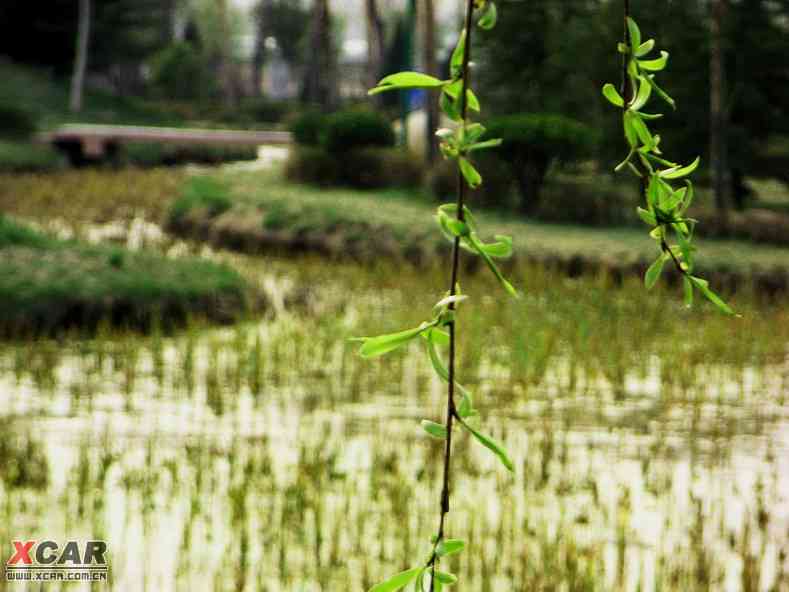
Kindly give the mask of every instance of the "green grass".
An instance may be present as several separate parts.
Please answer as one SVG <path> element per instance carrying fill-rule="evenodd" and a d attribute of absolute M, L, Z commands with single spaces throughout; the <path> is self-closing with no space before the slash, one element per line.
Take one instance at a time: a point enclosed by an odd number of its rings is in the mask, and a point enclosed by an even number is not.
<path fill-rule="evenodd" d="M 143 251 L 131 251 L 117 247 L 57 240 L 20 225 L 6 218 L 0 218 L 0 327 L 4 333 L 52 332 L 67 327 L 90 329 L 101 323 L 146 327 L 155 322 L 170 326 L 184 321 L 191 315 L 227 320 L 237 317 L 244 310 L 246 288 L 241 276 L 228 267 L 197 259 L 169 259 L 161 255 Z"/>
<path fill-rule="evenodd" d="M 64 158 L 53 148 L 22 141 L 16 141 L 0 140 L 0 169 L 4 172 L 27 172 L 50 171 L 64 167 Z"/>
<path fill-rule="evenodd" d="M 397 240 L 403 248 L 419 245 L 434 247 L 440 240 L 433 220 L 436 204 L 402 190 L 370 192 L 341 189 L 322 189 L 288 182 L 276 171 L 245 173 L 223 178 L 231 188 L 238 210 L 255 209 L 263 213 L 262 226 L 299 232 L 332 233 L 344 228 L 350 232 L 366 234 L 371 241 L 381 237 Z M 623 265 L 653 260 L 657 254 L 655 242 L 649 238 L 647 228 L 592 228 L 575 225 L 543 223 L 521 219 L 514 215 L 474 208 L 472 195 L 471 206 L 476 213 L 485 235 L 509 234 L 514 238 L 516 256 L 544 258 L 556 257 L 565 258 L 579 257 Z M 756 269 L 789 268 L 789 249 L 753 244 L 736 240 L 698 239 L 698 262 L 700 269 L 725 269 L 745 274 Z"/>

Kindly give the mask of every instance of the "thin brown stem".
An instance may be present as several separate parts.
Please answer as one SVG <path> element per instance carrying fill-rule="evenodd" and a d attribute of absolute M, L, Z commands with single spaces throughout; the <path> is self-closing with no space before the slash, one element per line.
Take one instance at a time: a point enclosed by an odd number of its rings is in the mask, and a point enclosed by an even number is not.
<path fill-rule="evenodd" d="M 454 399 L 456 344 L 456 325 L 454 317 L 449 324 L 449 358 L 446 421 L 446 438 L 444 454 L 443 479 L 440 506 L 440 520 L 434 550 L 429 563 L 432 573 L 430 591 L 434 590 L 436 564 L 439 560 L 435 550 L 444 538 L 446 517 L 450 509 L 450 481 L 453 421 L 456 415 L 456 409 Z M 467 0 L 465 22 L 465 40 L 462 70 L 461 111 L 461 125 L 465 126 L 468 113 L 468 92 L 470 85 L 470 69 L 473 23 L 474 0 Z M 450 294 L 454 296 L 457 292 L 460 254 L 460 237 L 455 237 L 453 246 Z M 464 209 L 467 186 L 461 171 L 458 169 L 457 184 L 457 220 L 465 221 Z M 455 310 L 455 303 L 449 305 L 450 310 Z"/>

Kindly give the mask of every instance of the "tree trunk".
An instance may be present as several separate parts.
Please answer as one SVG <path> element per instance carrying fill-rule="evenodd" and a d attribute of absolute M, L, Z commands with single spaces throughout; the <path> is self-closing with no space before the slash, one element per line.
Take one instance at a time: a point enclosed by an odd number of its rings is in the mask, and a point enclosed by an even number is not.
<path fill-rule="evenodd" d="M 72 112 L 80 112 L 82 108 L 84 82 L 87 65 L 88 51 L 90 32 L 91 10 L 91 5 L 90 0 L 80 0 L 79 5 L 79 20 L 77 36 L 77 46 L 71 87 L 70 100 L 70 108 Z"/>
<path fill-rule="evenodd" d="M 234 107 L 237 103 L 237 88 L 232 57 L 232 41 L 229 23 L 229 17 L 227 4 L 227 0 L 216 0 L 221 34 L 218 50 L 218 60 L 219 78 L 223 101 L 227 107 Z"/>
<path fill-rule="evenodd" d="M 337 98 L 337 84 L 335 68 L 335 59 L 332 41 L 331 18 L 329 0 L 314 0 L 313 8 L 310 53 L 310 59 L 306 69 L 302 97 L 307 102 L 318 104 L 327 111 L 334 108 Z"/>
<path fill-rule="evenodd" d="M 713 0 L 711 8 L 711 22 L 710 39 L 711 45 L 710 64 L 710 166 L 712 177 L 712 185 L 720 225 L 725 230 L 728 220 L 729 199 L 728 195 L 730 184 L 728 180 L 727 145 L 727 122 L 728 118 L 724 104 L 726 88 L 723 39 L 723 29 L 727 8 L 728 0 Z"/>
<path fill-rule="evenodd" d="M 438 66 L 436 58 L 436 40 L 435 9 L 433 0 L 423 0 L 423 30 L 424 34 L 423 47 L 423 57 L 425 73 L 435 77 L 439 77 Z M 434 163 L 438 154 L 438 148 L 435 133 L 439 123 L 438 92 L 428 90 L 426 96 L 426 156 L 426 162 L 429 166 Z"/>
<path fill-rule="evenodd" d="M 375 87 L 382 76 L 385 44 L 383 25 L 377 5 L 377 0 L 366 0 L 367 40 L 368 76 L 367 85 L 369 89 Z"/>

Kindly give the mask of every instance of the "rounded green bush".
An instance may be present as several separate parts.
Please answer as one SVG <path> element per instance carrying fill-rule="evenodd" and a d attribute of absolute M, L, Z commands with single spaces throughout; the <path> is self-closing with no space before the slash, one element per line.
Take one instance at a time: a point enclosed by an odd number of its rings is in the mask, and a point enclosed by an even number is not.
<path fill-rule="evenodd" d="M 321 112 L 313 110 L 309 110 L 301 113 L 293 120 L 289 128 L 295 143 L 301 146 L 319 146 L 326 124 L 327 117 Z"/>
<path fill-rule="evenodd" d="M 579 121 L 558 114 L 538 113 L 510 115 L 492 119 L 488 125 L 487 137 L 501 138 L 503 142 L 498 152 L 506 158 L 515 158 L 521 156 L 539 155 L 551 159 L 556 159 L 566 162 L 574 161 L 589 154 L 597 142 L 597 135 L 594 129 Z"/>
<path fill-rule="evenodd" d="M 495 151 L 498 156 L 507 162 L 518 185 L 521 196 L 521 208 L 525 213 L 534 214 L 540 203 L 542 186 L 550 166 L 555 163 L 572 163 L 592 154 L 597 138 L 596 131 L 581 122 L 556 114 L 532 113 L 509 115 L 492 120 L 488 126 L 487 137 L 503 139 L 502 145 Z"/>
<path fill-rule="evenodd" d="M 300 146 L 291 148 L 286 167 L 286 177 L 291 180 L 306 183 L 321 185 L 334 185 L 338 183 L 340 177 L 338 160 L 318 146 Z"/>
<path fill-rule="evenodd" d="M 356 149 L 370 147 L 392 147 L 395 143 L 395 135 L 391 125 L 387 118 L 380 114 L 372 111 L 358 110 L 350 110 L 336 113 L 328 117 L 322 141 L 323 146 L 331 153 L 346 153 Z"/>

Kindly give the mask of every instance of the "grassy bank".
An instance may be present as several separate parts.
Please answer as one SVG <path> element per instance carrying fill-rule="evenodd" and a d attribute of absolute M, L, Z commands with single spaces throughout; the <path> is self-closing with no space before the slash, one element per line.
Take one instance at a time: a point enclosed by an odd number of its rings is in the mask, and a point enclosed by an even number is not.
<path fill-rule="evenodd" d="M 144 251 L 130 251 L 118 247 L 57 240 L 0 216 L 0 331 L 6 334 L 51 333 L 67 328 L 92 329 L 103 323 L 115 325 L 146 328 L 155 322 L 170 326 L 183 322 L 191 315 L 219 321 L 229 321 L 239 317 L 246 307 L 245 284 L 239 275 L 230 268 L 195 259 L 172 259 Z"/>
<path fill-rule="evenodd" d="M 211 241 L 215 244 L 249 251 L 278 250 L 285 252 L 312 251 L 333 257 L 372 260 L 382 257 L 398 258 L 422 264 L 449 247 L 438 232 L 432 219 L 436 204 L 420 196 L 397 190 L 366 192 L 343 189 L 322 189 L 285 182 L 277 170 L 226 176 L 215 183 L 193 180 L 184 197 L 172 206 L 170 218 L 170 227 L 183 234 Z M 597 228 L 526 221 L 501 213 L 475 209 L 487 235 L 508 234 L 514 237 L 516 258 L 538 262 L 562 269 L 572 276 L 604 270 L 618 277 L 642 273 L 658 253 L 645 228 Z M 704 239 L 699 241 L 699 269 L 730 289 L 751 277 L 763 291 L 778 292 L 787 289 L 788 249 L 733 240 Z M 202 199 L 194 198 L 194 191 L 202 192 Z"/>

